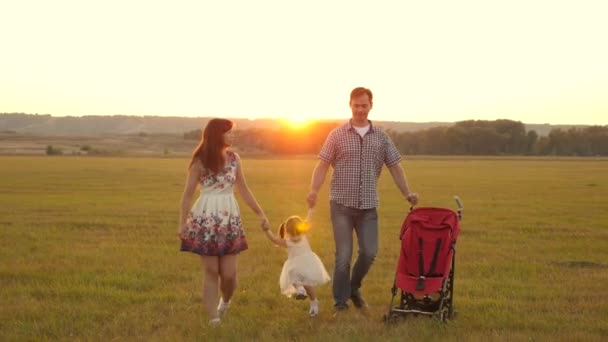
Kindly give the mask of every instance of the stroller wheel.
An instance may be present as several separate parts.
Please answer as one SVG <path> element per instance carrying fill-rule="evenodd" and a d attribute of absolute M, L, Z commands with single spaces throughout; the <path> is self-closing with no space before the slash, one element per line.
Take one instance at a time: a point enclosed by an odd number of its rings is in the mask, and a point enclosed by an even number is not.
<path fill-rule="evenodd" d="M 446 323 L 450 317 L 449 316 L 448 310 L 449 309 L 445 308 L 443 309 L 442 309 L 434 315 L 432 316 L 436 319 L 444 323 Z"/>
<path fill-rule="evenodd" d="M 453 319 L 457 318 L 458 314 L 458 311 L 454 309 L 450 310 L 448 318 L 449 319 Z"/>

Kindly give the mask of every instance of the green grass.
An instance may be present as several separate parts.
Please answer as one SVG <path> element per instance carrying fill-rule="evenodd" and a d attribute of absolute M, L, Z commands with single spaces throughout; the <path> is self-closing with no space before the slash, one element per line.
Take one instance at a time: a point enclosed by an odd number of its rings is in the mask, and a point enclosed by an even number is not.
<path fill-rule="evenodd" d="M 0 340 L 228 340 L 363 341 L 374 340 L 604 340 L 608 338 L 608 267 L 608 161 L 595 159 L 500 159 L 418 158 L 402 162 L 412 186 L 421 196 L 421 206 L 453 207 L 452 194 L 458 194 L 466 204 L 457 254 L 455 301 L 460 316 L 446 325 L 424 318 L 415 318 L 394 326 L 386 326 L 380 321 L 388 306 L 399 247 L 398 230 L 408 209 L 385 169 L 380 181 L 380 250 L 375 263 L 364 282 L 364 294 L 371 307 L 367 315 L 352 309 L 334 320 L 331 315 L 331 284 L 320 287 L 321 313 L 317 319 L 307 318 L 307 302 L 289 300 L 279 294 L 278 278 L 286 251 L 272 246 L 259 230 L 254 214 L 241 203 L 250 247 L 239 259 L 239 285 L 230 314 L 220 329 L 208 328 L 201 302 L 201 272 L 199 259 L 193 254 L 180 253 L 175 235 L 180 197 L 186 174 L 187 159 L 52 157 L 0 157 Z M 305 213 L 305 198 L 314 162 L 310 159 L 243 159 L 247 181 L 275 227 L 288 215 Z M 332 273 L 334 252 L 327 201 L 322 200 L 316 212 L 316 223 L 309 235 L 313 248 Z M 328 177 L 320 198 L 327 199 Z"/>

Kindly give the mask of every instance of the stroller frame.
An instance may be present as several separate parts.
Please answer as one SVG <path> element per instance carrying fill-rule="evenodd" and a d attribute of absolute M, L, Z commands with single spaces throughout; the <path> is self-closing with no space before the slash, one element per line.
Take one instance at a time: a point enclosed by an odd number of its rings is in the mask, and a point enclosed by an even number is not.
<path fill-rule="evenodd" d="M 446 322 L 450 319 L 455 318 L 457 312 L 454 308 L 453 299 L 456 250 L 454 241 L 451 245 L 452 257 L 449 275 L 443 279 L 440 291 L 435 293 L 439 298 L 434 298 L 427 293 L 422 296 L 409 293 L 397 287 L 397 273 L 391 291 L 392 294 L 388 312 L 383 318 L 386 323 L 393 323 L 402 318 L 406 319 L 408 315 L 425 315 L 436 319 L 442 322 Z M 463 204 L 458 196 L 454 196 L 458 208 L 456 214 L 459 222 L 462 218 Z M 395 298 L 400 292 L 400 298 L 398 304 L 394 306 Z M 420 280 L 424 282 L 425 276 L 420 275 Z M 411 207 L 410 212 L 414 209 Z"/>

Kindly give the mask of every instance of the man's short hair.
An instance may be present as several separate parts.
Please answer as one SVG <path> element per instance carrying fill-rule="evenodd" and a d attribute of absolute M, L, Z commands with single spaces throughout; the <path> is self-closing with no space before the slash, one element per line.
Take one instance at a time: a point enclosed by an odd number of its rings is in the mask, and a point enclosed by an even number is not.
<path fill-rule="evenodd" d="M 350 96 L 350 100 L 351 102 L 354 98 L 367 94 L 370 101 L 370 104 L 373 100 L 373 95 L 370 89 L 363 87 L 357 87 L 352 90 Z"/>

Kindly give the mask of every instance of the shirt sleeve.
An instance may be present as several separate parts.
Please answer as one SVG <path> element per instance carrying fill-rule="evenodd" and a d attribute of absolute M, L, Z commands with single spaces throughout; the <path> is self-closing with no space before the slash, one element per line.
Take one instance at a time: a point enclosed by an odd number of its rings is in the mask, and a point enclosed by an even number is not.
<path fill-rule="evenodd" d="M 335 159 L 336 157 L 336 137 L 335 131 L 331 131 L 326 140 L 319 154 L 319 159 L 331 164 Z"/>
<path fill-rule="evenodd" d="M 389 136 L 385 134 L 386 142 L 386 148 L 385 159 L 384 161 L 388 168 L 400 162 L 401 160 L 401 155 L 399 151 Z"/>

